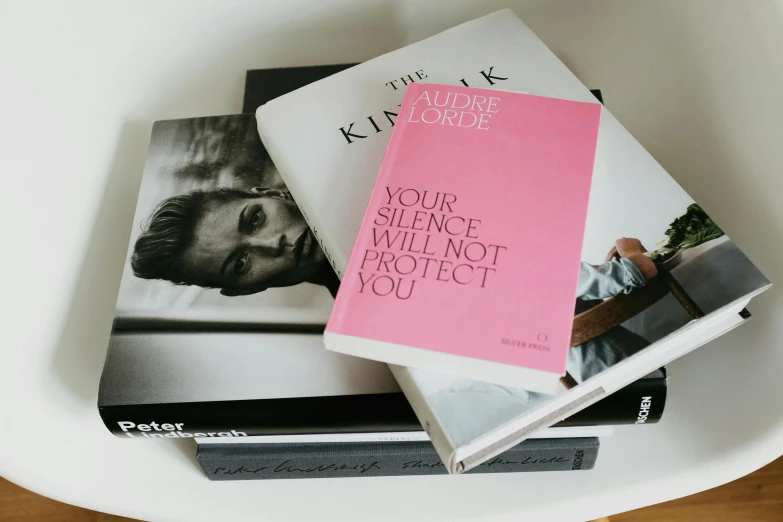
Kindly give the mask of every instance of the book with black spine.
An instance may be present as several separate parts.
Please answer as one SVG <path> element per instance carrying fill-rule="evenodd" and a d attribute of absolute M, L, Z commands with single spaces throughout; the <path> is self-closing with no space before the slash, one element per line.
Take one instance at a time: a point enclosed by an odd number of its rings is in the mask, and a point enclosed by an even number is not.
<path fill-rule="evenodd" d="M 385 365 L 323 351 L 321 335 L 333 299 L 322 285 L 308 283 L 242 296 L 223 295 L 219 289 L 174 284 L 169 281 L 136 277 L 130 265 L 135 240 L 156 206 L 164 199 L 197 190 L 233 186 L 252 188 L 259 184 L 283 185 L 257 137 L 253 115 L 171 121 L 156 124 L 133 229 L 132 240 L 100 388 L 98 406 L 103 421 L 114 434 L 124 438 L 217 437 L 267 435 L 418 432 L 422 427 Z M 652 398 L 648 424 L 659 420 L 666 399 L 667 379 L 658 372 L 623 389 L 612 396 L 562 422 L 560 426 L 610 425 L 635 423 L 646 396 Z M 244 99 L 264 102 L 283 85 L 293 89 L 314 78 L 308 68 L 248 71 L 248 90 L 261 89 Z M 348 66 L 315 67 L 312 71 L 325 75 Z"/>
<path fill-rule="evenodd" d="M 258 107 L 269 101 L 301 87 L 332 75 L 354 66 L 355 62 L 346 64 L 314 65 L 308 66 L 259 69 L 246 70 L 245 85 L 242 107 L 242 112 L 254 114 Z"/>

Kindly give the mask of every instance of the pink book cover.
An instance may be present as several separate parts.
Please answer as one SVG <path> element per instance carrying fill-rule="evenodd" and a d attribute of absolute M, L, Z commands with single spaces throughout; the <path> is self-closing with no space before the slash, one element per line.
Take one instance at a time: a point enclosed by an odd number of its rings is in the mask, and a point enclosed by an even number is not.
<path fill-rule="evenodd" d="M 441 370 L 474 378 L 525 387 L 517 378 L 510 383 L 479 370 L 499 366 L 475 364 L 481 361 L 563 375 L 569 347 L 584 230 L 601 110 L 600 104 L 570 101 L 519 93 L 432 84 L 410 84 L 407 90 L 326 330 L 326 348 L 396 364 Z M 454 366 L 445 358 L 430 357 L 434 353 L 459 356 Z M 353 339 L 348 348 L 344 336 Z"/>

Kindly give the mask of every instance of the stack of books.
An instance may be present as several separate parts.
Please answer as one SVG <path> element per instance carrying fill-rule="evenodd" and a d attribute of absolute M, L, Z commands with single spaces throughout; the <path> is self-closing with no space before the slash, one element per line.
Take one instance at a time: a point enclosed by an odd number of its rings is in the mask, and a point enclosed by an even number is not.
<path fill-rule="evenodd" d="M 155 122 L 151 137 L 99 395 L 99 411 L 110 432 L 127 439 L 194 438 L 199 462 L 210 480 L 219 480 L 587 470 L 595 466 L 600 442 L 618 424 L 650 425 L 661 419 L 669 386 L 665 364 L 748 320 L 747 302 L 770 285 L 766 278 L 601 104 L 599 91 L 591 93 L 511 11 L 500 11 L 364 63 L 248 71 L 243 114 Z"/>

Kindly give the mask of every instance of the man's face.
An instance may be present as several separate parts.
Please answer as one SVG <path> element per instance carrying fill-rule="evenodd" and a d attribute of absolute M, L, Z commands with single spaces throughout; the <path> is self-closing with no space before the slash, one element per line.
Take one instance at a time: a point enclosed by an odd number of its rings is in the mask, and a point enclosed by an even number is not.
<path fill-rule="evenodd" d="M 183 273 L 189 274 L 193 280 L 202 281 L 211 286 L 223 288 L 226 292 L 239 294 L 252 293 L 271 287 L 288 286 L 304 282 L 321 268 L 325 257 L 296 205 L 285 192 L 274 190 L 261 190 L 256 193 L 238 194 L 234 197 L 209 200 L 195 226 L 193 241 L 182 257 Z"/>

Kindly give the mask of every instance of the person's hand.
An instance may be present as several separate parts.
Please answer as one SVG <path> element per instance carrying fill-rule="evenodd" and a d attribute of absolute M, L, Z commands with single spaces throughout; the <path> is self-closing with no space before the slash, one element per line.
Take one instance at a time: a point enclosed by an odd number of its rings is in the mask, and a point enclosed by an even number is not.
<path fill-rule="evenodd" d="M 647 280 L 657 276 L 658 272 L 656 265 L 648 256 L 644 255 L 647 251 L 638 239 L 634 238 L 620 238 L 615 243 L 615 250 L 618 255 L 633 261 Z"/>
<path fill-rule="evenodd" d="M 635 238 L 624 238 L 626 237 L 616 240 L 615 247 L 618 254 L 622 257 L 628 257 L 634 254 L 639 254 L 647 252 L 639 240 Z"/>

